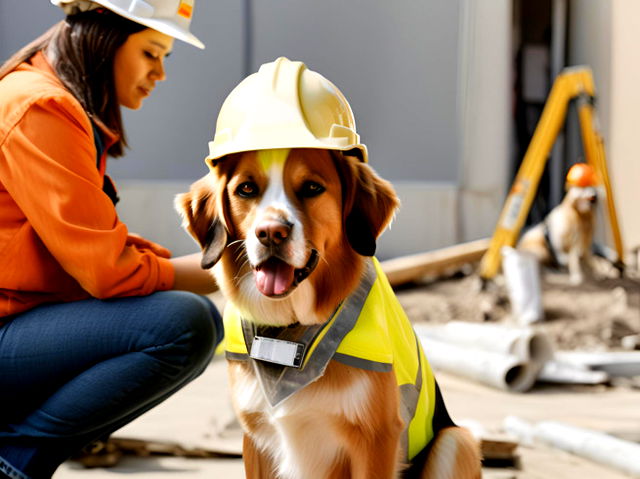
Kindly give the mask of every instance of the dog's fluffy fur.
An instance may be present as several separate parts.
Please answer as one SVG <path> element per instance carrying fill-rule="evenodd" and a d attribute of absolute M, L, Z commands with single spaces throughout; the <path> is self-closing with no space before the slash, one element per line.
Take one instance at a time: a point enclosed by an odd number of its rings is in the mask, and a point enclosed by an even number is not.
<path fill-rule="evenodd" d="M 585 274 L 591 273 L 592 249 L 597 193 L 594 187 L 574 187 L 568 189 L 562 202 L 552 210 L 544 220 L 526 232 L 518 242 L 517 249 L 523 251 L 527 251 L 535 255 L 543 265 L 564 267 L 568 268 L 570 280 L 574 285 L 584 282 Z"/>
<path fill-rule="evenodd" d="M 355 158 L 324 150 L 296 149 L 236 154 L 216 162 L 212 173 L 195 183 L 189 192 L 178 196 L 176 204 L 184 219 L 185 227 L 203 247 L 203 267 L 211 268 L 222 291 L 237 307 L 255 321 L 275 326 L 323 324 L 337 307 L 359 284 L 367 256 L 373 255 L 377 238 L 389 223 L 398 205 L 398 200 L 390 184 L 376 175 L 370 167 Z M 267 403 L 252 369 L 246 362 L 229 361 L 229 376 L 233 404 L 245 432 L 243 455 L 247 478 L 393 478 L 402 473 L 400 436 L 403 426 L 399 413 L 399 393 L 394 373 L 366 371 L 331 361 L 322 377 L 304 388 L 274 408 Z M 472 479 L 481 477 L 477 443 L 464 428 L 448 427 L 438 433 L 420 477 L 432 479 Z"/>

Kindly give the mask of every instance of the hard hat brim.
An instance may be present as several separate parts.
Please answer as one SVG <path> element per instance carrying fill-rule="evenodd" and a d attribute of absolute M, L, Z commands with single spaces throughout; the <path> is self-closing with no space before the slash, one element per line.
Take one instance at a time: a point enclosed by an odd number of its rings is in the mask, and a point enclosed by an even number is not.
<path fill-rule="evenodd" d="M 220 150 L 208 155 L 204 160 L 211 169 L 217 161 L 222 161 L 227 157 L 233 154 L 274 149 L 318 149 L 332 151 L 339 151 L 343 153 L 347 153 L 356 150 L 357 154 L 351 156 L 356 156 L 364 163 L 368 163 L 368 151 L 366 145 L 363 144 L 351 145 L 343 147 L 331 147 L 324 144 L 313 145 L 305 144 L 298 145 L 290 143 L 284 143 L 280 146 L 272 144 L 264 147 L 258 147 L 258 144 L 251 147 Z"/>
<path fill-rule="evenodd" d="M 100 0 L 99 3 L 110 10 L 130 20 L 148 27 L 190 44 L 204 50 L 206 46 L 194 35 L 170 20 L 146 19 L 131 15 L 128 11 L 117 6 L 108 0 Z"/>
<path fill-rule="evenodd" d="M 163 19 L 143 18 L 133 15 L 126 10 L 114 4 L 108 0 L 101 0 L 94 2 L 115 13 L 134 22 L 158 31 L 172 37 L 190 44 L 200 49 L 205 49 L 205 44 L 189 31 L 176 23 L 168 19 Z M 51 0 L 51 3 L 57 6 L 61 5 L 55 0 Z"/>

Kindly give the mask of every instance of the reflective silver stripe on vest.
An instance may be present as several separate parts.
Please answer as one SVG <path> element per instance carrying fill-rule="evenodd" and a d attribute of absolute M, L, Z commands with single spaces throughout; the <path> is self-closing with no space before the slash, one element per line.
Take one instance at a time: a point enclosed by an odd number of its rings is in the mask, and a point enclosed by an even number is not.
<path fill-rule="evenodd" d="M 299 369 L 274 364 L 249 358 L 263 391 L 271 406 L 275 407 L 299 390 L 322 376 L 329 362 L 334 356 L 338 347 L 347 333 L 353 329 L 359 317 L 368 295 L 377 277 L 374 265 L 369 260 L 366 264 L 366 270 L 358 287 L 345 301 L 337 317 L 331 323 L 323 338 L 317 345 L 311 356 L 303 361 L 303 367 Z M 325 327 L 326 323 L 318 326 L 295 326 L 291 328 L 279 328 L 278 338 L 299 342 L 303 342 L 309 347 Z M 251 351 L 253 339 L 256 334 L 256 325 L 250 321 L 242 320 L 242 328 L 247 351 Z M 249 356 L 236 354 L 235 358 L 227 353 L 228 359 L 247 359 Z M 267 330 L 260 328 L 260 334 Z M 344 359 L 350 356 L 339 355 Z"/>
<path fill-rule="evenodd" d="M 414 384 L 404 384 L 399 387 L 401 402 L 400 413 L 405 426 L 401 439 L 401 447 L 407 456 L 406 459 L 411 460 L 408 456 L 409 434 L 409 425 L 416 413 L 418 403 L 423 381 L 422 370 L 422 359 L 420 355 L 419 345 L 417 337 L 414 332 L 414 337 L 416 341 L 416 352 L 418 360 L 418 367 Z"/>
<path fill-rule="evenodd" d="M 377 372 L 391 372 L 394 366 L 390 363 L 383 363 L 335 352 L 333 359 L 343 364 L 357 368 Z"/>

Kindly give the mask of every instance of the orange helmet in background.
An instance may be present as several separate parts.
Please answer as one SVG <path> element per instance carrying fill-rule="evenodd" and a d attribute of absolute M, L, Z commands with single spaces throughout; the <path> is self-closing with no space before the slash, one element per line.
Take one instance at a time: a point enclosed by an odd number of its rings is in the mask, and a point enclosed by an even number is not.
<path fill-rule="evenodd" d="M 598 182 L 598 178 L 596 172 L 589 164 L 583 163 L 575 163 L 569 170 L 566 177 L 566 188 L 574 187 L 590 187 L 597 186 Z"/>

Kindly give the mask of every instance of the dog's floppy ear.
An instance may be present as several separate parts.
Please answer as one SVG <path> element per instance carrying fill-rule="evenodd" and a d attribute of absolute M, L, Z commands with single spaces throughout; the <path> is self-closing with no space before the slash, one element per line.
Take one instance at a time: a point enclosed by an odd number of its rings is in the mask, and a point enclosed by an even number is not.
<path fill-rule="evenodd" d="M 209 269 L 219 260 L 226 246 L 228 237 L 226 229 L 217 212 L 214 183 L 213 179 L 208 175 L 192 184 L 189 192 L 177 195 L 175 199 L 175 207 L 183 219 L 183 226 L 201 246 L 203 254 L 201 262 L 202 269 Z"/>
<path fill-rule="evenodd" d="M 376 248 L 376 240 L 391 221 L 395 212 L 399 205 L 399 200 L 391 184 L 378 176 L 370 166 L 353 157 L 336 154 L 334 158 L 341 176 L 343 191 L 343 219 L 345 231 L 351 247 L 359 254 L 365 256 L 374 256 Z"/>

